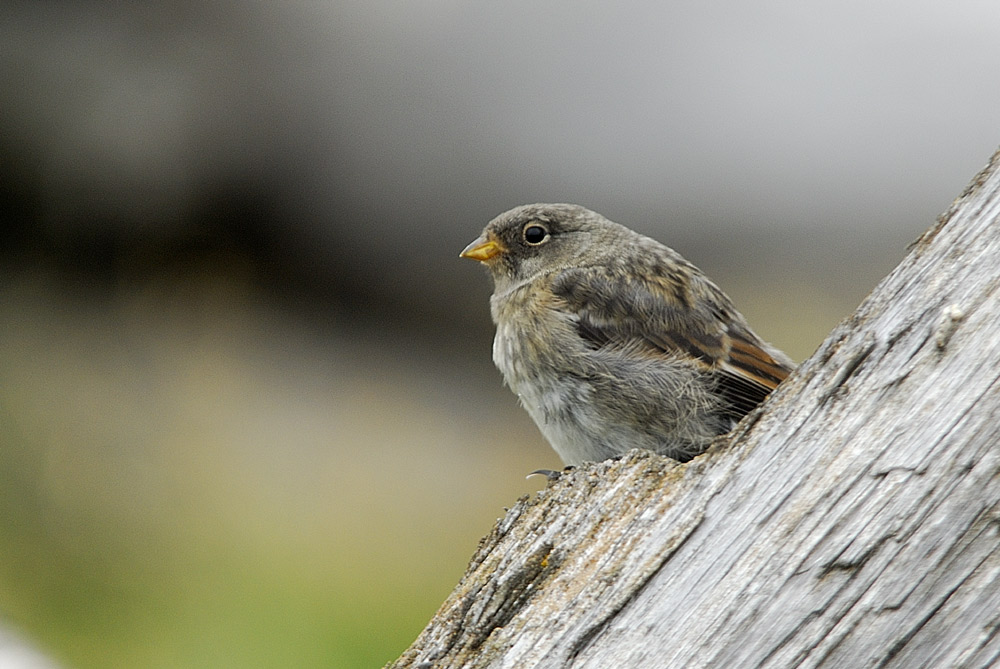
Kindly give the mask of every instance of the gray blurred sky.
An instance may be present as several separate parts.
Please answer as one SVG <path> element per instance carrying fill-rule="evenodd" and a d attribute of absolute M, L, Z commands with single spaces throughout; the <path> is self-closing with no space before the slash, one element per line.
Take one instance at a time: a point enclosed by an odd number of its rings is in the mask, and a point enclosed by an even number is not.
<path fill-rule="evenodd" d="M 843 273 L 890 253 L 875 277 L 895 265 L 905 244 L 935 220 L 1000 143 L 1000 5 L 992 0 L 821 3 L 784 0 L 761 2 L 515 2 L 402 1 L 245 3 L 244 2 L 12 3 L 0 28 L 3 178 L 13 184 L 8 213 L 48 240 L 108 229 L 128 242 L 168 239 L 231 217 L 227 230 L 237 235 L 247 211 L 285 261 L 310 276 L 336 275 L 336 282 L 441 307 L 465 296 L 469 270 L 453 265 L 455 254 L 493 214 L 527 201 L 577 201 L 673 245 L 697 262 L 716 256 L 740 263 L 739 276 L 776 271 Z M 32 204 L 26 217 L 18 197 Z"/>

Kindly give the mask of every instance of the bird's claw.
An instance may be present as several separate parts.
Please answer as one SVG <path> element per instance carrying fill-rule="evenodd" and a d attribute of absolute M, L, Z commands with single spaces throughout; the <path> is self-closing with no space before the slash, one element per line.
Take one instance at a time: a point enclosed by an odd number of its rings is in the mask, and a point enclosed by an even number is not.
<path fill-rule="evenodd" d="M 548 482 L 553 482 L 559 479 L 562 475 L 564 473 L 571 471 L 576 468 L 572 465 L 568 465 L 561 471 L 542 469 L 536 470 L 528 474 L 525 478 L 529 478 L 534 475 L 540 475 L 545 476 Z"/>

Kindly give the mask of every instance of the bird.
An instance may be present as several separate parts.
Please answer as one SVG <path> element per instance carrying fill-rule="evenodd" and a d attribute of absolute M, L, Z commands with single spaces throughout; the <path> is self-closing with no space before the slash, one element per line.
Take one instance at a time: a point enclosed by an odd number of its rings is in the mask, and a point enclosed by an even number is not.
<path fill-rule="evenodd" d="M 730 299 L 715 283 L 673 249 L 576 204 L 522 204 L 496 217 L 459 255 L 484 264 L 494 283 L 489 307 L 496 330 L 491 355 L 504 380 L 567 467 L 619 457 L 634 448 L 645 449 L 684 462 L 704 452 L 716 437 L 731 430 L 740 419 L 759 405 L 795 367 L 790 357 L 761 339 L 751 328 Z"/>

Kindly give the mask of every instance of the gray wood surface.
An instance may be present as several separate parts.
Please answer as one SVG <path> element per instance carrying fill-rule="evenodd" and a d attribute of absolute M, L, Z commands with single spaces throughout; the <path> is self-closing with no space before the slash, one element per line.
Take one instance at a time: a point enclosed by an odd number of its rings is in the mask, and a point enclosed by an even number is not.
<path fill-rule="evenodd" d="M 915 243 L 905 259 L 769 400 L 712 450 L 685 465 L 641 452 L 567 473 L 531 499 L 521 499 L 482 541 L 464 578 L 395 667 L 1000 667 L 1000 152 L 936 224 Z"/>

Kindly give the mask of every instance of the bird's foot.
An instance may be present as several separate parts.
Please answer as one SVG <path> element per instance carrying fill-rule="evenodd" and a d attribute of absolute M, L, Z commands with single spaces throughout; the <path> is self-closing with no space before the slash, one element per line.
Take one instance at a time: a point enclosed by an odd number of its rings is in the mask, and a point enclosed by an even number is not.
<path fill-rule="evenodd" d="M 526 478 L 529 478 L 534 475 L 541 475 L 546 477 L 549 482 L 553 482 L 559 479 L 562 475 L 575 469 L 575 466 L 571 465 L 567 465 L 562 471 L 543 469 L 536 470 L 528 474 Z"/>

